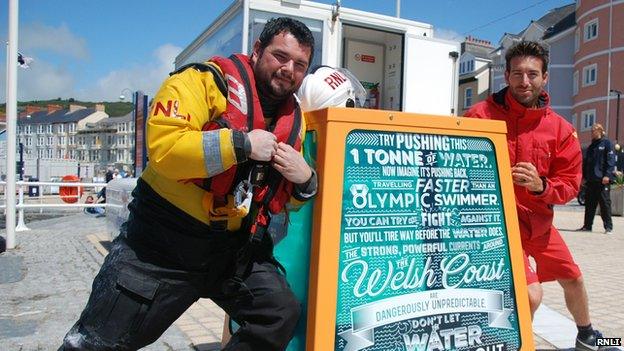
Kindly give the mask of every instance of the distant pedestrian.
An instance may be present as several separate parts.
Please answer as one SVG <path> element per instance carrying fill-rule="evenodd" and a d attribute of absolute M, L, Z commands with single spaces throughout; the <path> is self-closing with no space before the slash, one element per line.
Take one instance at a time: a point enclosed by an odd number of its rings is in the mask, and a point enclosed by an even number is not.
<path fill-rule="evenodd" d="M 107 183 L 111 181 L 114 177 L 113 171 L 110 167 L 106 172 L 105 175 L 105 182 Z"/>
<path fill-rule="evenodd" d="M 584 225 L 577 231 L 591 231 L 595 215 L 597 205 L 600 205 L 600 213 L 606 234 L 611 234 L 613 229 L 611 214 L 610 185 L 613 182 L 615 174 L 615 155 L 613 146 L 610 140 L 604 137 L 605 133 L 602 124 L 594 124 L 591 129 L 592 137 L 592 142 L 586 152 L 583 164 L 583 177 L 586 186 L 585 197 L 585 208 Z"/>
<path fill-rule="evenodd" d="M 114 178 L 114 176 L 112 168 L 108 168 L 105 174 L 105 182 L 108 183 Z M 100 198 L 103 200 L 100 202 L 106 202 L 106 187 L 102 188 L 98 194 L 97 193 L 98 198 Z"/>
<path fill-rule="evenodd" d="M 578 328 L 576 350 L 598 350 L 597 339 L 603 335 L 591 326 L 587 295 L 582 274 L 562 237 L 552 223 L 554 215 L 553 205 L 566 203 L 575 197 L 578 192 L 581 178 L 582 155 L 576 131 L 570 123 L 553 111 L 549 103 L 550 98 L 544 87 L 548 80 L 548 50 L 538 42 L 522 41 L 508 49 L 505 56 L 506 62 L 505 79 L 508 86 L 471 108 L 465 116 L 506 121 L 507 128 L 507 142 L 511 164 L 511 175 L 514 186 L 530 307 L 533 315 L 542 301 L 543 293 L 541 283 L 556 280 L 563 288 L 566 305 Z M 530 263 L 529 256 L 534 258 L 537 270 Z"/>

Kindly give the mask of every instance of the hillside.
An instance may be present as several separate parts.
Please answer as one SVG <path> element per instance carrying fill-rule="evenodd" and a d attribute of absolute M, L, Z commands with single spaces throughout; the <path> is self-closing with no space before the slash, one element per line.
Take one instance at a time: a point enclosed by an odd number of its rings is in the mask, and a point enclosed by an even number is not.
<path fill-rule="evenodd" d="M 35 101 L 18 101 L 18 111 L 23 110 L 27 105 L 40 106 L 46 108 L 48 104 L 54 104 L 63 106 L 63 108 L 68 108 L 70 104 L 75 104 L 91 108 L 97 103 L 95 102 L 86 102 L 75 100 L 72 98 L 63 100 L 59 98 L 58 99 Z M 132 111 L 133 107 L 131 102 L 97 102 L 105 105 L 105 112 L 112 117 L 122 116 Z M 6 114 L 6 104 L 0 104 L 0 114 Z"/>

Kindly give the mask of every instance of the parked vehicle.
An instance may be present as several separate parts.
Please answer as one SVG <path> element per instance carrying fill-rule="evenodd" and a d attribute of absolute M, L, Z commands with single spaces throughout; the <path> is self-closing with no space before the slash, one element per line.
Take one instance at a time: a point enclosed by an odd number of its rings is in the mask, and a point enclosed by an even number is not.
<path fill-rule="evenodd" d="M 581 186 L 577 195 L 577 200 L 580 205 L 584 206 L 585 204 L 585 198 L 586 186 L 584 182 Z"/>
<path fill-rule="evenodd" d="M 175 58 L 176 69 L 186 64 L 204 61 L 215 55 L 226 56 L 237 52 L 249 53 L 267 21 L 273 17 L 286 16 L 295 18 L 306 24 L 312 32 L 316 43 L 311 67 L 319 64 L 346 68 L 354 74 L 368 91 L 368 96 L 362 105 L 368 108 L 450 116 L 455 113 L 457 104 L 459 43 L 435 38 L 434 27 L 429 24 L 394 17 L 308 1 L 299 2 L 267 0 L 237 0 L 185 49 Z"/>

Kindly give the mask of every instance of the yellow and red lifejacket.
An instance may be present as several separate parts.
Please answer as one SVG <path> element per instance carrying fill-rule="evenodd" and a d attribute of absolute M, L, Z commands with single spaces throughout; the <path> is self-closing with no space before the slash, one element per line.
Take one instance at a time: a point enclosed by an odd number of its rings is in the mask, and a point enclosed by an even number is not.
<path fill-rule="evenodd" d="M 242 54 L 235 54 L 228 58 L 220 57 L 215 57 L 210 60 L 222 70 L 222 77 L 215 77 L 216 80 L 222 78 L 225 83 L 227 104 L 226 110 L 220 117 L 205 124 L 202 129 L 203 131 L 225 128 L 246 132 L 256 129 L 268 130 L 256 88 L 255 80 L 249 57 Z M 301 135 L 302 119 L 299 107 L 293 96 L 285 101 L 278 109 L 277 115 L 273 119 L 272 132 L 276 137 L 278 143 L 283 142 L 290 145 L 297 151 L 301 150 Z M 248 178 L 255 161 L 250 160 L 245 163 L 233 166 L 224 172 L 204 180 L 194 181 L 213 195 L 213 206 L 226 205 L 226 198 L 233 193 L 235 187 L 240 181 Z M 293 189 L 293 184 L 282 177 L 280 173 L 270 166 L 269 171 L 263 186 L 254 189 L 253 201 L 266 206 L 271 213 L 277 213 L 281 211 L 289 200 Z"/>

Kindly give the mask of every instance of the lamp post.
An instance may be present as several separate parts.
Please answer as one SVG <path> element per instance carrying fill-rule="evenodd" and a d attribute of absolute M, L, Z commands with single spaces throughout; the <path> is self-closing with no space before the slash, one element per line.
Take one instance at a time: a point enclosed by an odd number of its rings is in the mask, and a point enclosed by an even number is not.
<path fill-rule="evenodd" d="M 119 98 L 122 102 L 123 101 L 125 100 L 127 96 L 129 96 L 133 97 L 134 95 L 134 93 L 129 89 L 127 88 L 123 88 L 119 96 Z M 124 94 L 127 93 L 128 95 Z"/>
<path fill-rule="evenodd" d="M 620 99 L 622 92 L 619 90 L 615 89 L 611 89 L 609 94 L 616 94 L 617 98 L 616 103 L 616 134 L 615 141 L 616 141 L 615 145 L 616 165 L 616 171 L 620 169 L 620 156 L 622 152 L 621 147 L 619 144 L 619 130 L 620 108 Z"/>
<path fill-rule="evenodd" d="M 616 104 L 616 145 L 619 145 L 619 131 L 620 103 L 620 99 L 622 92 L 616 89 L 611 89 L 610 92 L 612 94 L 616 94 L 617 97 Z"/>

